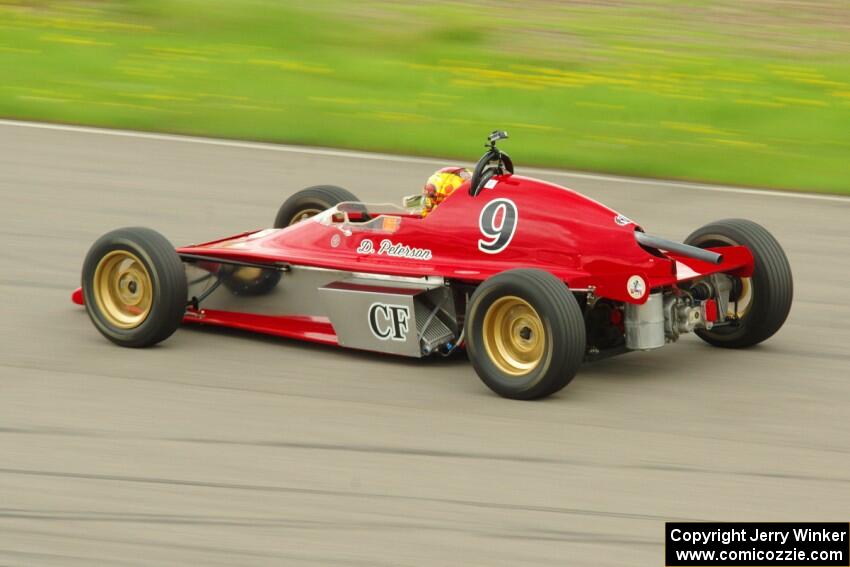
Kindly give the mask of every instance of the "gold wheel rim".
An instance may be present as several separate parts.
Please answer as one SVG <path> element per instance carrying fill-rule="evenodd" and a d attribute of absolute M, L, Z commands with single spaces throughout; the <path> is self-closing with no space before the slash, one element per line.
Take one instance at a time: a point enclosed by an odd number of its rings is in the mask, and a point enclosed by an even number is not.
<path fill-rule="evenodd" d="M 317 209 L 305 209 L 300 211 L 294 216 L 289 224 L 291 226 L 316 215 L 320 213 L 321 211 Z"/>
<path fill-rule="evenodd" d="M 245 267 L 240 267 L 233 272 L 231 277 L 236 280 L 242 283 L 250 283 L 260 278 L 263 273 L 263 269 L 257 267 L 243 266 Z"/>
<path fill-rule="evenodd" d="M 111 325 L 124 329 L 136 328 L 144 322 L 151 310 L 153 295 L 153 286 L 149 272 L 139 258 L 131 252 L 123 250 L 116 250 L 105 255 L 99 262 L 95 270 L 93 285 L 94 297 L 98 308 Z"/>
<path fill-rule="evenodd" d="M 505 296 L 495 301 L 486 312 L 483 323 L 483 342 L 489 357 L 503 373 L 517 377 L 529 374 L 540 364 L 545 352 L 546 336 L 543 323 L 539 315 L 529 303 L 517 296 Z"/>

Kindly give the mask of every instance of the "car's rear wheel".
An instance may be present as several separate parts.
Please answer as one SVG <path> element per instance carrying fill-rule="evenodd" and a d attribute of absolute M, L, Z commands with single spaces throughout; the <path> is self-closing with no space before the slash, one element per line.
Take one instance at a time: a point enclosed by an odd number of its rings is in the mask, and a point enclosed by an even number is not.
<path fill-rule="evenodd" d="M 288 198 L 279 209 L 274 222 L 274 228 L 285 228 L 307 219 L 342 202 L 359 201 L 357 197 L 349 191 L 340 187 L 329 185 L 319 185 L 310 187 L 297 192 Z"/>
<path fill-rule="evenodd" d="M 730 348 L 744 348 L 760 343 L 775 334 L 785 322 L 791 307 L 793 295 L 793 279 L 788 259 L 776 239 L 763 227 L 751 221 L 742 219 L 728 219 L 715 222 L 702 227 L 690 235 L 685 242 L 702 248 L 735 245 L 747 246 L 754 258 L 754 270 L 752 276 L 747 278 L 736 278 L 730 298 L 729 308 L 726 315 L 731 319 L 730 324 L 716 326 L 710 330 L 697 330 L 696 334 L 705 341 L 715 346 Z"/>
<path fill-rule="evenodd" d="M 496 393 L 507 398 L 528 400 L 545 397 L 559 391 L 571 381 L 583 360 L 586 343 L 586 331 L 581 311 L 575 298 L 564 283 L 548 272 L 532 269 L 514 269 L 499 274 L 487 280 L 478 287 L 471 298 L 466 319 L 467 329 L 466 347 L 472 364 L 482 381 Z"/>
<path fill-rule="evenodd" d="M 95 327 L 108 339 L 121 346 L 142 347 L 153 345 L 169 337 L 181 323 L 187 303 L 187 283 L 182 262 L 171 244 L 159 233 L 147 228 L 123 228 L 105 234 L 92 245 L 83 264 L 82 285 L 85 307 Z"/>
<path fill-rule="evenodd" d="M 330 185 L 317 185 L 300 190 L 288 198 L 280 207 L 274 221 L 274 228 L 285 228 L 294 225 L 318 214 L 342 202 L 358 202 L 359 200 L 353 193 L 341 187 Z M 237 295 L 256 296 L 266 294 L 275 288 L 283 275 L 278 271 L 244 267 L 224 267 L 220 275 L 225 286 Z"/>

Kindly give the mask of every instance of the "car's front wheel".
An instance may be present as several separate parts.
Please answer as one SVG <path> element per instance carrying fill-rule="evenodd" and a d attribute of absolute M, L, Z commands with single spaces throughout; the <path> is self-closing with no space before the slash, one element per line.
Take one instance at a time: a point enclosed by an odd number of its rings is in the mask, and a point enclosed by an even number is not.
<path fill-rule="evenodd" d="M 166 339 L 178 328 L 185 312 L 187 300 L 187 283 L 183 265 L 173 246 L 160 234 L 148 228 L 123 228 L 105 234 L 92 245 L 84 261 L 82 275 L 82 288 L 86 310 L 95 327 L 107 338 L 118 345 L 129 347 L 147 347 Z"/>
<path fill-rule="evenodd" d="M 282 275 L 280 271 L 273 269 L 264 269 L 259 267 L 230 265 L 222 265 L 218 275 L 222 282 L 234 295 L 249 296 L 260 296 L 271 292 L 278 285 Z"/>
<path fill-rule="evenodd" d="M 497 394 L 507 398 L 527 400 L 541 398 L 557 392 L 571 381 L 583 360 L 586 344 L 586 332 L 582 313 L 577 301 L 564 282 L 547 272 L 534 269 L 513 269 L 496 275 L 482 283 L 475 291 L 470 301 L 466 318 L 467 332 L 466 346 L 471 362 L 482 381 Z"/>

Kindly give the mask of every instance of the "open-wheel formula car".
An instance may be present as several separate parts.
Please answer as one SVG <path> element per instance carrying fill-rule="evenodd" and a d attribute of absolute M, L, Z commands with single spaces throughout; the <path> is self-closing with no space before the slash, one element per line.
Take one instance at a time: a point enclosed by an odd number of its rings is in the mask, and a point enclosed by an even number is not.
<path fill-rule="evenodd" d="M 792 276 L 784 251 L 767 230 L 749 220 L 722 220 L 697 229 L 682 244 L 648 235 L 641 226 L 613 210 L 564 187 L 513 174 L 513 163 L 495 144 L 507 134 L 492 133 L 485 154 L 466 180 L 425 215 L 421 206 L 407 199 L 404 206 L 365 204 L 344 188 L 317 185 L 296 193 L 283 203 L 271 228 L 175 249 L 161 234 L 145 228 L 124 228 L 107 233 L 93 244 L 83 264 L 82 287 L 73 293 L 74 302 L 84 304 L 95 327 L 112 342 L 129 347 L 147 347 L 168 338 L 181 323 L 223 326 L 327 344 L 412 357 L 449 354 L 463 347 L 481 379 L 496 393 L 513 399 L 535 399 L 555 393 L 571 381 L 582 362 L 629 351 L 657 349 L 691 331 L 713 346 L 735 348 L 753 346 L 774 334 L 783 325 L 792 303 Z"/>

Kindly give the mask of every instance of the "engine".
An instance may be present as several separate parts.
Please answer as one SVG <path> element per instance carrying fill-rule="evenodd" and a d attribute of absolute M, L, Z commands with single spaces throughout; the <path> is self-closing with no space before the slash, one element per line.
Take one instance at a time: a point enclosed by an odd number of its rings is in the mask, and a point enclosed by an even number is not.
<path fill-rule="evenodd" d="M 723 274 L 715 274 L 688 287 L 652 292 L 647 300 L 643 305 L 626 304 L 624 309 L 625 347 L 631 350 L 649 350 L 661 347 L 667 343 L 677 341 L 681 334 L 692 332 L 698 329 L 710 329 L 715 325 L 728 323 L 725 317 L 733 284 L 731 278 Z"/>

